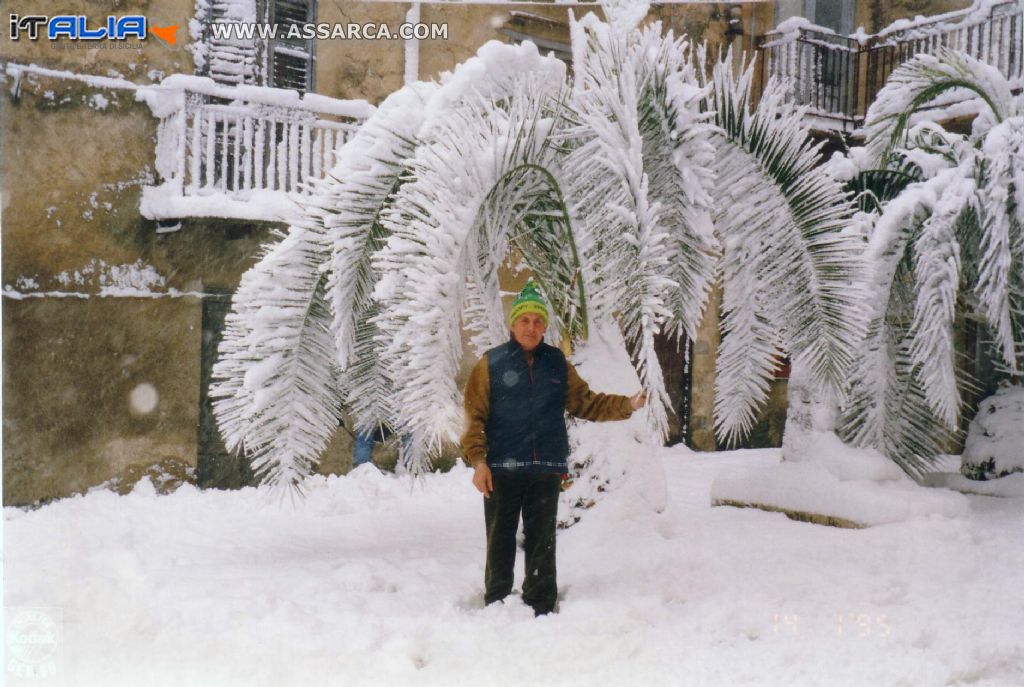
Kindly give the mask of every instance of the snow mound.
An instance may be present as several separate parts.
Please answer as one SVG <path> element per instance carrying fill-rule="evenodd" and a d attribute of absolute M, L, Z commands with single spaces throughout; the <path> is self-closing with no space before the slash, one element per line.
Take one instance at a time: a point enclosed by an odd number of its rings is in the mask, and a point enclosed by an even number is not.
<path fill-rule="evenodd" d="M 812 462 L 821 466 L 840 481 L 860 480 L 882 482 L 906 480 L 906 475 L 897 465 L 876 450 L 868 448 L 857 448 L 844 443 L 834 432 L 810 430 L 788 442 L 787 459 L 793 462 Z"/>
<path fill-rule="evenodd" d="M 1024 473 L 1017 473 L 993 480 L 977 480 L 968 478 L 956 473 L 934 473 L 926 476 L 926 483 L 930 486 L 946 487 L 965 494 L 1009 498 L 1024 498 Z"/>
<path fill-rule="evenodd" d="M 588 422 L 573 422 L 570 427 L 571 455 L 569 461 L 574 483 L 560 503 L 559 521 L 562 526 L 571 525 L 580 520 L 584 511 L 598 502 L 608 493 L 623 489 L 628 501 L 640 503 L 657 513 L 663 511 L 667 504 L 664 470 L 659 455 L 662 447 L 650 435 L 642 409 L 626 421 L 600 423 Z M 637 374 L 630 361 L 621 335 L 614 325 L 597 325 L 588 342 L 575 350 L 572 361 L 580 375 L 595 392 L 631 395 L 641 388 Z"/>
<path fill-rule="evenodd" d="M 977 414 L 970 425 L 962 458 L 961 472 L 970 479 L 983 480 L 1003 477 L 1011 474 L 1024 472 L 1024 443 L 1021 438 L 1024 425 L 1024 386 L 1007 385 L 1001 388 L 994 394 L 981 402 Z"/>
<path fill-rule="evenodd" d="M 872 526 L 905 521 L 917 517 L 936 515 L 952 518 L 962 518 L 968 513 L 968 500 L 961 494 L 943 490 L 928 489 L 917 484 L 877 451 L 851 447 L 843 443 L 833 432 L 807 432 L 806 445 L 799 451 L 790 453 L 803 458 L 798 462 L 789 460 L 738 475 L 725 473 L 712 483 L 711 500 L 714 505 L 735 505 L 746 504 L 794 513 L 836 518 L 861 526 Z"/>

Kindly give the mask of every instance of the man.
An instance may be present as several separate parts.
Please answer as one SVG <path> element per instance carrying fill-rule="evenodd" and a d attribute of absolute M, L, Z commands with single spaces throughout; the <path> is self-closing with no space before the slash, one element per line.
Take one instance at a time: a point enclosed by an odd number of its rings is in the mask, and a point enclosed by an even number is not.
<path fill-rule="evenodd" d="M 393 433 L 388 426 L 380 425 L 374 430 L 364 433 L 355 433 L 354 437 L 353 464 L 353 469 L 368 463 L 372 463 L 372 451 L 376 441 L 385 442 Z M 410 438 L 407 434 L 400 435 L 401 451 L 407 450 Z"/>
<path fill-rule="evenodd" d="M 474 469 L 473 484 L 483 494 L 487 541 L 485 580 L 485 604 L 504 599 L 512 590 L 516 549 L 516 534 L 521 513 L 524 527 L 526 568 L 522 596 L 538 616 L 554 611 L 557 598 L 555 543 L 557 507 L 562 475 L 567 472 L 569 445 L 564 413 L 592 421 L 627 419 L 647 401 L 643 392 L 631 397 L 593 393 L 559 349 L 542 342 L 548 319 L 548 308 L 531 279 L 513 302 L 509 317 L 511 341 L 488 351 L 474 367 L 465 390 L 466 429 L 461 441 L 465 460 Z"/>

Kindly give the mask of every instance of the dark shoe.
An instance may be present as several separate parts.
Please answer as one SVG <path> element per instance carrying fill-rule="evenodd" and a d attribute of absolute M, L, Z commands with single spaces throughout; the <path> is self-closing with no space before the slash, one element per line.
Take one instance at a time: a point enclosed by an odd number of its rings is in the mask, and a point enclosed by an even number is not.
<path fill-rule="evenodd" d="M 526 603 L 533 609 L 535 617 L 537 617 L 553 613 L 557 613 L 557 608 L 556 604 L 548 604 L 544 603 L 532 604 Z"/>

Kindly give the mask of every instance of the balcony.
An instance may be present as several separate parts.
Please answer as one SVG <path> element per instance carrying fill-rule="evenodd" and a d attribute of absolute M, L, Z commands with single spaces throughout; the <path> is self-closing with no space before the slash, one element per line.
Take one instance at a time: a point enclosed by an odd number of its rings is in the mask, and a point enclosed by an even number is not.
<path fill-rule="evenodd" d="M 144 187 L 141 208 L 142 216 L 173 226 L 173 220 L 190 217 L 216 217 L 261 221 L 285 221 L 294 215 L 301 197 L 312 193 L 309 182 L 322 178 L 335 165 L 337 152 L 375 108 L 364 101 L 345 101 L 314 94 L 301 95 L 296 91 L 250 86 L 226 86 L 200 76 L 174 75 L 157 85 L 140 88 L 138 93 L 159 120 L 156 153 L 157 185 Z"/>
<path fill-rule="evenodd" d="M 797 103 L 808 108 L 807 114 L 817 129 L 853 132 L 861 127 L 868 109 L 889 76 L 898 66 L 918 53 L 934 53 L 940 46 L 960 50 L 1000 70 L 1017 90 L 1024 86 L 1024 35 L 1024 0 L 989 1 L 981 0 L 965 10 L 913 21 L 901 20 L 876 35 L 857 34 L 842 36 L 799 19 L 789 20 L 764 37 L 757 51 L 763 84 L 770 78 L 786 80 L 792 87 L 791 95 Z"/>

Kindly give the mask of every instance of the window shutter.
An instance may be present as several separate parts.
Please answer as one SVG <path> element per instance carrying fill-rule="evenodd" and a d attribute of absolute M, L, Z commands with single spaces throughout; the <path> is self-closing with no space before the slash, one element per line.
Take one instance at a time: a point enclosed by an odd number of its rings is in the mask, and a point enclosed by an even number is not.
<path fill-rule="evenodd" d="M 316 23 L 316 11 L 315 0 L 269 0 L 271 4 L 271 22 L 277 25 L 277 33 L 279 37 L 271 42 L 268 49 L 270 86 L 308 92 L 314 89 L 315 60 L 313 39 L 287 38 L 290 27 Z"/>
<path fill-rule="evenodd" d="M 197 15 L 205 24 L 201 50 L 203 57 L 203 64 L 200 73 L 211 78 L 219 83 L 231 85 L 250 84 L 258 84 L 261 80 L 261 74 L 257 66 L 259 61 L 259 47 L 256 41 L 237 38 L 218 38 L 213 35 L 210 25 L 215 23 L 222 24 L 233 24 L 256 21 L 256 0 L 213 0 L 203 6 L 202 13 Z"/>

